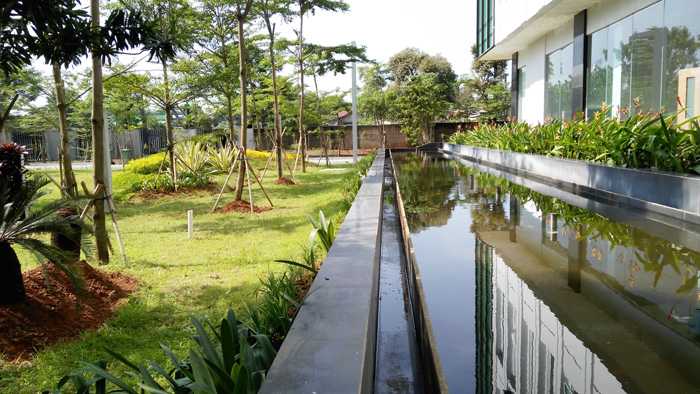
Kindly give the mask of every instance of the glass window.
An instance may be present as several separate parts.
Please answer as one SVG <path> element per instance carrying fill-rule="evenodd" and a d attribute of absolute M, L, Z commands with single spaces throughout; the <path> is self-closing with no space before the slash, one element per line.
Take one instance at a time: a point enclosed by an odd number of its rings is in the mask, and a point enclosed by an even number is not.
<path fill-rule="evenodd" d="M 545 116 L 546 120 L 553 119 L 571 119 L 572 82 L 573 54 L 573 48 L 571 44 L 563 48 L 553 52 L 546 56 L 545 85 Z"/>
<path fill-rule="evenodd" d="M 632 16 L 634 29 L 628 45 L 631 52 L 631 94 L 634 109 L 645 111 L 660 111 L 662 53 L 666 40 L 666 31 L 663 27 L 663 4 L 660 2 L 636 13 Z"/>
<path fill-rule="evenodd" d="M 605 28 L 592 34 L 590 40 L 589 63 L 587 94 L 587 114 L 589 118 L 602 107 L 603 102 L 610 107 L 612 115 L 622 116 L 630 110 L 674 112 L 678 110 L 677 102 L 686 97 L 680 97 L 678 72 L 700 66 L 700 18 L 697 0 L 663 0 Z"/>
<path fill-rule="evenodd" d="M 663 59 L 662 106 L 666 112 L 674 112 L 678 110 L 677 102 L 679 94 L 678 89 L 678 72 L 685 69 L 700 67 L 700 15 L 698 15 L 698 0 L 666 0 L 664 6 L 664 16 L 665 26 L 668 33 Z"/>
<path fill-rule="evenodd" d="M 590 49 L 590 55 L 589 74 L 587 80 L 587 118 L 591 118 L 596 113 L 600 111 L 604 103 L 609 105 L 611 103 L 610 94 L 610 87 L 608 83 L 609 66 L 608 59 L 608 30 L 604 29 L 591 35 L 589 47 Z"/>

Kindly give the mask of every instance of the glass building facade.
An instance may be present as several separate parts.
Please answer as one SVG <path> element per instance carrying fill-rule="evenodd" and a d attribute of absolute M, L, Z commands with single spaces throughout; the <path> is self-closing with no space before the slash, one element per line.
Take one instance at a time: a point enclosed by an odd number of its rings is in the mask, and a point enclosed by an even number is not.
<path fill-rule="evenodd" d="M 679 79 L 679 75 L 693 75 L 686 73 L 700 67 L 700 3 L 696 0 L 662 0 L 591 34 L 589 40 L 589 65 L 587 79 L 586 111 L 588 118 L 606 106 L 609 115 L 622 116 L 631 111 L 658 112 L 672 113 L 679 110 L 679 101 L 684 107 L 695 104 L 694 83 Z M 694 112 L 689 107 L 688 116 Z M 548 82 L 546 90 L 551 90 Z"/>
<path fill-rule="evenodd" d="M 494 15 L 495 17 L 494 8 L 494 0 L 477 0 L 477 35 L 476 44 L 477 54 L 480 55 L 484 53 L 494 45 Z"/>
<path fill-rule="evenodd" d="M 546 68 L 545 73 L 545 119 L 570 119 L 572 107 L 571 103 L 572 93 L 572 75 L 573 51 L 572 43 L 560 49 L 552 52 L 546 56 L 545 63 Z"/>

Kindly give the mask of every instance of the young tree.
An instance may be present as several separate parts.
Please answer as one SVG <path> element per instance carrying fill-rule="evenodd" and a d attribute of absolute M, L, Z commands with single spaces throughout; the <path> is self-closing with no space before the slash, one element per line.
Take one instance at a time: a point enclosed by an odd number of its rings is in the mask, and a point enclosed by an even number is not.
<path fill-rule="evenodd" d="M 293 0 L 260 0 L 259 9 L 260 14 L 263 19 L 268 34 L 269 42 L 269 54 L 272 84 L 273 105 L 274 115 L 274 128 L 275 150 L 278 180 L 283 177 L 282 133 L 282 128 L 280 115 L 279 94 L 277 79 L 277 66 L 275 54 L 276 30 L 276 25 L 273 21 L 274 16 L 278 16 L 285 20 L 290 18 L 292 14 L 290 8 Z"/>
<path fill-rule="evenodd" d="M 198 74 L 199 82 L 207 85 L 224 97 L 226 109 L 230 141 L 236 141 L 236 136 L 234 122 L 234 109 L 233 98 L 237 94 L 238 64 L 238 55 L 235 50 L 237 33 L 235 16 L 236 10 L 235 1 L 206 0 L 201 3 L 198 15 L 199 24 L 197 42 L 204 52 L 197 54 L 195 62 L 199 64 L 190 64 L 190 69 Z"/>
<path fill-rule="evenodd" d="M 178 103 L 186 100 L 186 97 L 175 97 L 170 74 L 170 67 L 178 52 L 189 49 L 193 41 L 194 27 L 194 11 L 187 0 L 123 0 L 131 8 L 140 10 L 148 24 L 149 34 L 144 43 L 144 48 L 149 54 L 149 61 L 156 59 L 162 68 L 162 83 L 156 91 L 141 88 L 141 93 L 147 96 L 165 111 L 165 118 L 166 134 L 168 142 L 168 155 L 170 167 L 170 175 L 173 183 L 177 188 L 177 170 L 174 150 L 173 113 Z"/>
<path fill-rule="evenodd" d="M 296 32 L 297 38 L 297 52 L 296 56 L 298 69 L 300 92 L 299 103 L 298 127 L 300 136 L 301 150 L 302 171 L 306 173 L 306 138 L 304 126 L 304 94 L 305 86 L 304 82 L 305 68 L 305 57 L 304 30 L 304 19 L 307 14 L 314 14 L 317 10 L 338 11 L 345 11 L 349 10 L 349 6 L 344 0 L 295 0 L 298 6 L 299 28 Z"/>
<path fill-rule="evenodd" d="M 246 50 L 245 25 L 251 16 L 253 0 L 235 0 L 235 19 L 237 24 L 239 62 L 239 80 L 240 102 L 240 143 L 243 149 L 247 149 L 247 129 L 248 123 L 247 90 L 248 81 L 247 80 L 247 61 Z M 242 200 L 245 179 L 247 168 L 245 161 L 240 163 L 235 196 L 236 201 Z"/>

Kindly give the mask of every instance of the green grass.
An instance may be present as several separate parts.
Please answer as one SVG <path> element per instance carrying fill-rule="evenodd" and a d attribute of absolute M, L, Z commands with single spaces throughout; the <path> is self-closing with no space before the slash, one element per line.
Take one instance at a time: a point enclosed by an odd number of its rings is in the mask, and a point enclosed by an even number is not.
<path fill-rule="evenodd" d="M 242 312 L 244 303 L 254 303 L 260 279 L 270 272 L 280 272 L 288 268 L 272 261 L 282 258 L 298 258 L 311 228 L 307 216 L 316 216 L 321 209 L 331 217 L 342 210 L 342 174 L 312 167 L 307 174 L 297 174 L 297 187 L 273 185 L 273 174 L 268 174 L 264 183 L 275 205 L 275 210 L 255 215 L 209 213 L 215 198 L 215 192 L 200 192 L 190 196 L 168 197 L 148 201 L 123 199 L 117 202 L 119 224 L 123 235 L 129 261 L 126 265 L 117 253 L 104 269 L 123 272 L 138 279 L 140 285 L 138 290 L 100 330 L 85 333 L 77 340 L 56 345 L 38 352 L 32 361 L 21 365 L 0 364 L 0 392 L 31 393 L 52 387 L 62 375 L 81 366 L 79 362 L 108 359 L 103 349 L 107 347 L 141 363 L 150 360 L 165 361 L 158 343 L 166 343 L 180 354 L 186 354 L 193 332 L 188 318 L 193 315 L 218 321 L 229 306 Z M 194 210 L 195 234 L 193 241 L 187 239 L 186 212 L 189 208 Z M 37 265 L 29 254 L 19 251 L 25 270 Z M 259 189 L 254 188 L 254 200 L 258 206 L 267 202 Z M 77 177 L 90 185 L 90 172 L 77 172 Z M 226 193 L 223 203 L 230 201 L 232 193 Z M 54 190 L 49 198 L 57 196 L 59 191 Z M 223 176 L 216 179 L 221 183 Z"/>

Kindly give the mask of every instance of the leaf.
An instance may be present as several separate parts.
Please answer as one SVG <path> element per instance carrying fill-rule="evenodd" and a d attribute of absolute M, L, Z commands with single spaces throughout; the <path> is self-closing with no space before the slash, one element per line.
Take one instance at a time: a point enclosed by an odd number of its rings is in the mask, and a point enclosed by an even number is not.
<path fill-rule="evenodd" d="M 217 394 L 216 387 L 204 360 L 198 353 L 193 350 L 190 350 L 189 357 L 191 363 L 194 377 L 194 381 L 193 390 L 195 394 Z"/>

